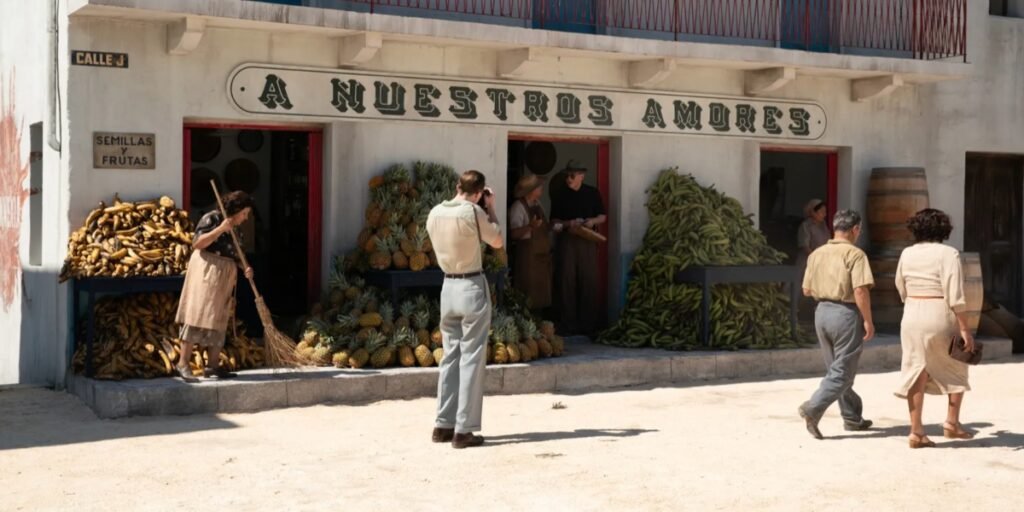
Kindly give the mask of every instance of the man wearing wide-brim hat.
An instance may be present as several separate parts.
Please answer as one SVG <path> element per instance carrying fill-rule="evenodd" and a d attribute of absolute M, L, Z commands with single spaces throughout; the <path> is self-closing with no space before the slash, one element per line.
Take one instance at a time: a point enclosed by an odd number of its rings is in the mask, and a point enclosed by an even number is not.
<path fill-rule="evenodd" d="M 551 306 L 552 265 L 550 227 L 546 219 L 546 214 L 540 202 L 544 183 L 540 177 L 532 174 L 526 174 L 519 179 L 514 191 L 516 199 L 509 211 L 510 236 L 514 244 L 512 268 L 513 286 L 527 296 L 530 308 L 535 312 Z"/>
<path fill-rule="evenodd" d="M 598 273 L 598 247 L 595 241 L 578 235 L 577 226 L 594 230 L 607 220 L 603 201 L 597 189 L 583 183 L 587 169 L 577 161 L 570 160 L 563 171 L 565 186 L 558 193 L 553 195 L 551 220 L 553 229 L 558 234 L 557 249 L 557 278 L 556 285 L 560 315 L 560 332 L 569 335 L 575 334 L 594 335 L 596 328 L 597 309 L 596 304 Z"/>

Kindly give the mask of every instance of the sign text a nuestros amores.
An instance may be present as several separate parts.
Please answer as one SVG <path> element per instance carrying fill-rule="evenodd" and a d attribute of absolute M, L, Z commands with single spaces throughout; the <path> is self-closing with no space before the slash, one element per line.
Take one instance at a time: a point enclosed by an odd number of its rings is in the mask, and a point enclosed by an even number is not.
<path fill-rule="evenodd" d="M 245 64 L 235 69 L 228 78 L 228 94 L 237 108 L 251 114 L 317 118 L 334 118 L 495 125 L 517 128 L 569 128 L 604 131 L 702 135 L 750 138 L 816 140 L 824 134 L 827 122 L 824 110 L 813 102 L 789 100 L 754 100 L 747 98 L 646 91 L 545 85 L 486 80 L 446 78 L 332 69 L 302 68 L 255 64 Z"/>

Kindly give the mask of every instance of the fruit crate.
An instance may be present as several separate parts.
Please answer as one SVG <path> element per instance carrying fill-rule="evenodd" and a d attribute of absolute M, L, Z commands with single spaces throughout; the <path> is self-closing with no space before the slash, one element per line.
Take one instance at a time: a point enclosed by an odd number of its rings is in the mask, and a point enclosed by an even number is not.
<path fill-rule="evenodd" d="M 184 275 L 176 276 L 144 277 L 101 277 L 73 278 L 72 283 L 72 302 L 73 318 L 75 323 L 72 332 L 77 332 L 77 322 L 79 318 L 80 304 L 83 293 L 86 318 L 86 330 L 85 334 L 86 350 L 86 360 L 85 373 L 86 377 L 93 377 L 92 359 L 95 330 L 95 311 L 94 306 L 98 295 L 167 292 L 180 293 L 184 283 Z"/>
<path fill-rule="evenodd" d="M 802 278 L 800 269 L 792 265 L 744 265 L 740 266 L 692 266 L 675 274 L 675 283 L 697 284 L 702 287 L 701 312 L 701 343 L 707 347 L 711 336 L 710 323 L 711 288 L 714 284 L 737 283 L 784 283 L 789 287 L 790 301 L 790 321 L 793 337 L 797 337 L 797 305 Z"/>
<path fill-rule="evenodd" d="M 367 284 L 389 290 L 393 304 L 399 304 L 399 290 L 403 288 L 437 288 L 442 286 L 444 279 L 444 272 L 436 267 L 420 271 L 402 270 L 368 271 L 363 276 Z M 503 300 L 507 268 L 485 272 L 488 282 L 496 287 L 497 299 L 499 306 L 503 304 Z"/>

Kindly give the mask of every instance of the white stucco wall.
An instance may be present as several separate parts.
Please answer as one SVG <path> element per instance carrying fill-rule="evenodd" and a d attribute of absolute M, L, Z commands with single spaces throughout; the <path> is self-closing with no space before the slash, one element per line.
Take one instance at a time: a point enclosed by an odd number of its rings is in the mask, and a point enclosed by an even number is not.
<path fill-rule="evenodd" d="M 63 98 L 69 112 L 65 121 L 64 166 L 49 170 L 61 160 L 47 156 L 47 188 L 54 191 L 57 208 L 47 211 L 44 268 L 53 273 L 64 255 L 64 240 L 95 204 L 117 192 L 127 200 L 165 194 L 182 199 L 182 124 L 187 121 L 292 122 L 285 117 L 262 118 L 237 112 L 228 102 L 224 86 L 228 73 L 242 62 L 336 67 L 338 40 L 317 35 L 210 27 L 196 51 L 184 56 L 167 55 L 164 24 L 75 17 L 62 56 L 65 61 L 68 48 L 130 53 L 131 68 L 124 70 L 78 66 L 61 68 L 71 85 Z M 974 76 L 963 81 L 904 87 L 889 96 L 864 103 L 852 103 L 847 79 L 803 76 L 768 97 L 817 101 L 828 114 L 828 130 L 820 140 L 798 146 L 839 150 L 839 206 L 863 209 L 870 169 L 879 166 L 921 166 L 927 168 L 932 204 L 949 212 L 958 223 L 963 217 L 964 156 L 969 151 L 1024 153 L 1024 54 L 1024 21 L 987 16 L 987 6 L 972 1 L 969 50 Z M 382 122 L 326 122 L 315 124 L 324 130 L 324 277 L 332 255 L 351 248 L 362 223 L 367 200 L 366 180 L 396 161 L 410 164 L 417 159 L 447 162 L 458 170 L 474 168 L 484 171 L 499 194 L 504 196 L 508 130 L 503 128 Z M 749 212 L 757 212 L 761 142 L 700 136 L 548 132 L 543 133 L 607 137 L 611 144 L 611 178 L 610 305 L 618 304 L 623 267 L 642 239 L 647 222 L 644 192 L 662 168 L 676 166 L 738 199 Z M 497 55 L 493 49 L 389 42 L 365 69 L 434 75 L 494 78 Z M 565 56 L 545 58 L 518 80 L 628 88 L 627 61 Z M 150 171 L 116 171 L 91 168 L 93 131 L 136 131 L 156 134 L 157 169 Z M 684 67 L 656 86 L 659 90 L 742 96 L 744 74 L 729 69 Z M 42 308 L 25 320 L 21 304 L 0 318 L 0 330 L 31 332 L 32 343 L 63 344 L 68 329 L 59 322 L 67 299 L 55 291 L 34 300 L 34 305 L 53 300 L 58 322 L 55 327 Z M 43 64 L 45 22 L 37 12 L 38 22 L 2 23 L 3 67 L 13 56 L 6 48 L 32 48 L 41 55 L 15 58 Z M 26 79 L 19 71 L 19 109 L 25 113 L 25 126 L 44 117 L 45 77 L 38 70 Z M 22 343 L 0 342 L 0 383 L 18 379 L 10 362 Z M 52 348 L 39 353 L 52 368 L 63 368 L 65 361 L 46 355 Z M 961 245 L 962 234 L 954 231 L 952 244 Z M 25 45 L 36 37 L 38 45 Z"/>
<path fill-rule="evenodd" d="M 21 138 L 19 156 L 23 165 L 28 166 L 31 148 L 30 125 L 42 123 L 42 158 L 40 192 L 25 201 L 21 210 L 19 240 L 4 239 L 5 249 L 18 244 L 20 271 L 12 278 L 4 272 L 1 285 L 14 287 L 14 301 L 8 305 L 0 305 L 0 386 L 14 384 L 51 384 L 62 382 L 63 368 L 66 364 L 65 343 L 61 333 L 67 330 L 66 309 L 62 307 L 66 296 L 55 280 L 61 264 L 58 253 L 66 238 L 61 232 L 66 209 L 62 205 L 65 190 L 62 175 L 61 154 L 46 144 L 50 128 L 47 105 L 47 62 L 50 57 L 47 30 L 49 1 L 29 2 L 0 2 L 0 86 L 6 102 L 14 102 L 14 121 Z M 67 17 L 57 24 L 62 41 L 57 52 L 59 59 L 66 62 L 66 29 Z M 35 220 L 42 226 L 31 226 L 30 207 L 31 202 L 42 202 L 41 215 Z M 29 260 L 33 240 L 39 245 L 39 257 L 35 264 Z M 28 189 L 30 184 L 27 176 L 23 188 Z M 58 132 L 64 135 L 63 127 L 58 127 Z M 66 95 L 62 80 L 59 84 Z"/>

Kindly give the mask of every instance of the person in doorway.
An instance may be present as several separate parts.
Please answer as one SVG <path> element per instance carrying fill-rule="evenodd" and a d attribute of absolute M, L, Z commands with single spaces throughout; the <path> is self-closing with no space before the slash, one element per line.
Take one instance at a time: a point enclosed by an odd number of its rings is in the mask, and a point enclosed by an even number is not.
<path fill-rule="evenodd" d="M 470 170 L 461 175 L 455 197 L 436 206 L 429 213 L 426 226 L 440 267 L 445 274 L 440 300 L 440 329 L 442 333 L 444 356 L 439 363 L 438 408 L 432 442 L 449 442 L 458 449 L 483 445 L 484 437 L 474 434 L 481 429 L 487 341 L 491 320 L 491 303 L 488 283 L 483 268 L 481 241 L 496 249 L 503 247 L 503 236 L 498 226 L 493 192 L 485 186 L 485 176 L 478 171 Z M 485 208 L 478 206 L 482 198 Z"/>
<path fill-rule="evenodd" d="M 543 207 L 540 201 L 544 182 L 536 175 L 528 174 L 520 178 L 515 188 L 516 201 L 509 210 L 509 221 L 510 237 L 514 242 L 513 277 L 514 286 L 526 295 L 531 309 L 538 312 L 550 306 L 551 302 L 552 267 L 550 230 Z"/>
<path fill-rule="evenodd" d="M 870 292 L 874 282 L 866 254 L 855 245 L 861 233 L 861 216 L 852 210 L 843 210 L 836 213 L 833 220 L 834 238 L 810 254 L 802 285 L 804 295 L 814 297 L 818 302 L 815 314 L 815 327 L 826 365 L 826 375 L 809 401 L 803 403 L 798 409 L 799 415 L 805 420 L 807 431 L 817 439 L 823 439 L 818 424 L 826 409 L 834 402 L 838 400 L 845 429 L 849 431 L 867 430 L 872 425 L 871 421 L 863 418 L 861 398 L 854 392 L 853 385 L 864 343 L 874 337 L 874 328 L 871 311 Z"/>
<path fill-rule="evenodd" d="M 911 448 L 932 447 L 936 444 L 925 436 L 922 420 L 924 393 L 948 395 L 947 418 L 943 426 L 944 437 L 956 439 L 971 439 L 973 434 L 964 430 L 960 422 L 960 413 L 965 391 L 971 390 L 968 381 L 968 365 L 949 356 L 950 342 L 958 331 L 968 351 L 973 351 L 975 344 L 968 322 L 967 305 L 963 289 L 962 264 L 958 250 L 943 243 L 953 230 L 949 217 L 940 210 L 924 208 L 907 222 L 916 242 L 902 252 L 896 271 L 895 283 L 901 298 L 905 304 L 900 331 L 902 351 L 901 382 L 895 394 L 907 400 L 911 423 L 909 442 Z"/>
<path fill-rule="evenodd" d="M 237 279 L 237 268 L 242 264 L 229 232 L 244 223 L 252 211 L 253 201 L 249 195 L 239 190 L 225 195 L 223 199 L 224 208 L 228 216 L 226 220 L 219 210 L 208 212 L 199 219 L 193 239 L 193 252 L 189 262 L 176 316 L 176 322 L 182 324 L 179 336 L 181 343 L 181 352 L 177 365 L 178 374 L 187 382 L 195 381 L 189 366 L 192 356 L 193 346 L 204 347 L 209 351 L 203 377 L 220 379 L 235 377 L 233 373 L 220 366 L 220 354 L 225 342 L 226 332 L 233 308 L 233 293 Z M 251 278 L 253 272 L 251 268 L 244 268 L 246 278 Z"/>
<path fill-rule="evenodd" d="M 570 161 L 564 171 L 566 187 L 553 197 L 552 216 L 553 229 L 558 235 L 557 249 L 558 271 L 557 283 L 561 333 L 592 336 L 596 328 L 596 302 L 598 273 L 597 258 L 597 242 L 580 236 L 573 230 L 579 226 L 594 230 L 607 220 L 602 199 L 597 189 L 583 183 L 587 169 L 575 161 Z"/>
<path fill-rule="evenodd" d="M 805 218 L 798 228 L 797 237 L 798 254 L 797 259 L 798 264 L 801 268 L 805 268 L 808 256 L 815 250 L 828 242 L 831 236 L 829 229 L 825 222 L 827 211 L 825 202 L 818 199 L 812 199 L 804 207 Z"/>

